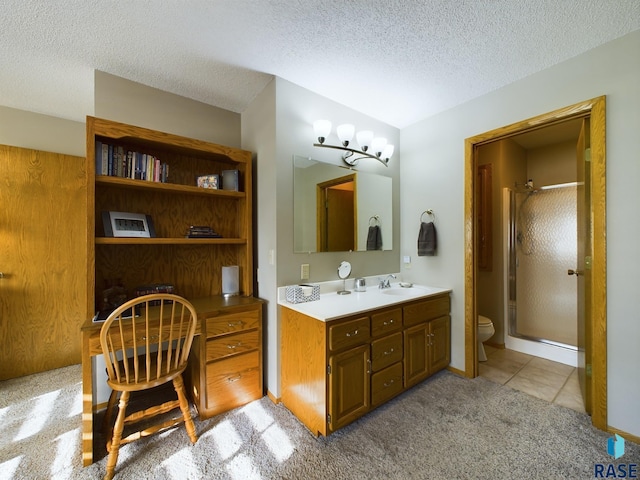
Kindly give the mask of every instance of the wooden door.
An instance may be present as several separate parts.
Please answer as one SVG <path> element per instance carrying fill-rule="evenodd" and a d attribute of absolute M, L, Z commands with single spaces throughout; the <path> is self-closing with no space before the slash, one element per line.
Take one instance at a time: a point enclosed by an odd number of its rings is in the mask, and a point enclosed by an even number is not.
<path fill-rule="evenodd" d="M 354 194 L 353 190 L 344 190 L 333 188 L 329 188 L 326 193 L 327 225 L 326 237 L 327 239 L 327 251 L 331 252 L 336 251 L 346 251 L 355 250 L 354 234 L 355 230 L 354 219 Z"/>
<path fill-rule="evenodd" d="M 0 145 L 0 260 L 0 342 L 0 380 L 22 376 L 81 362 L 80 326 L 86 320 L 87 250 L 87 196 L 84 158 Z"/>
<path fill-rule="evenodd" d="M 592 410 L 591 404 L 592 386 L 591 367 L 592 361 L 591 342 L 592 330 L 591 307 L 589 303 L 591 298 L 591 228 L 590 215 L 591 195 L 590 154 L 590 119 L 586 117 L 583 121 L 578 140 L 576 157 L 577 169 L 577 256 L 575 270 L 577 285 L 578 373 L 585 409 L 590 414 Z"/>
<path fill-rule="evenodd" d="M 330 430 L 334 431 L 350 423 L 369 411 L 370 399 L 370 348 L 368 344 L 331 356 L 329 360 L 330 371 L 329 390 L 329 400 Z"/>
<path fill-rule="evenodd" d="M 445 368 L 450 364 L 450 320 L 449 316 L 445 316 L 433 320 L 429 322 L 429 336 L 430 340 L 429 349 L 429 373 L 432 374 Z"/>
<path fill-rule="evenodd" d="M 316 184 L 317 218 L 317 251 L 323 252 L 332 251 L 348 251 L 355 250 L 357 245 L 357 194 L 357 187 L 355 174 L 345 176 Z"/>

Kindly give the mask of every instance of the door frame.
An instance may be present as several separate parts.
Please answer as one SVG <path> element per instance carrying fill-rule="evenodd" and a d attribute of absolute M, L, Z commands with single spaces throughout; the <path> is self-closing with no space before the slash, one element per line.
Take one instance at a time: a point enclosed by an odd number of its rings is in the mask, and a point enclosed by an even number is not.
<path fill-rule="evenodd" d="M 606 96 L 601 96 L 465 139 L 465 180 L 464 193 L 465 217 L 464 226 L 465 248 L 465 375 L 470 378 L 478 376 L 477 345 L 476 270 L 477 262 L 476 241 L 477 229 L 474 199 L 476 194 L 475 169 L 477 162 L 477 149 L 484 144 L 554 125 L 572 119 L 590 117 L 591 163 L 591 195 L 590 208 L 592 247 L 592 263 L 590 297 L 586 300 L 591 316 L 591 357 L 592 423 L 596 428 L 607 430 L 607 363 L 606 268 L 606 128 Z"/>

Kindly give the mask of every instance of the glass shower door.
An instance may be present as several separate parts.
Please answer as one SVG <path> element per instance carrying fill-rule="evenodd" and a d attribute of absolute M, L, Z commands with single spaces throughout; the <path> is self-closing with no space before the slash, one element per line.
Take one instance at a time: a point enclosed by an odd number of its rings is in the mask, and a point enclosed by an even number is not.
<path fill-rule="evenodd" d="M 567 275 L 567 270 L 575 265 L 577 254 L 577 188 L 575 184 L 563 184 L 522 192 L 511 192 L 509 255 L 509 334 L 513 336 L 575 348 L 577 344 L 577 288 L 575 278 Z"/>

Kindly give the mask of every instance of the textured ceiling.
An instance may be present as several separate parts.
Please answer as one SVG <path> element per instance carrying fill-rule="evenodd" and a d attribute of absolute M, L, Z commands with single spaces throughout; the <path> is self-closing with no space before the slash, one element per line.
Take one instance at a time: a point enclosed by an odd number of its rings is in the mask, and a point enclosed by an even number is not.
<path fill-rule="evenodd" d="M 87 113 L 93 113 L 93 73 L 95 69 L 236 112 L 242 112 L 275 75 L 400 128 L 494 90 L 640 28 L 640 0 L 104 0 L 3 0 L 0 7 L 0 105 L 82 121 Z"/>

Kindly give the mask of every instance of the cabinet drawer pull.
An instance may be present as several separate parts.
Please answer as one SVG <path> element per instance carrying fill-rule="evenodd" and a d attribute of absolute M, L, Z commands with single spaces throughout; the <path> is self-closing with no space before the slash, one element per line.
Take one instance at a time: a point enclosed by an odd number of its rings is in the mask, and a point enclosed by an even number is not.
<path fill-rule="evenodd" d="M 385 356 L 388 355 L 392 354 L 395 350 L 394 349 L 394 348 L 392 348 L 388 351 L 385 351 L 384 354 Z"/>
<path fill-rule="evenodd" d="M 241 326 L 245 323 L 244 322 L 240 320 L 241 321 L 233 322 L 228 322 L 228 327 L 232 327 Z"/>
<path fill-rule="evenodd" d="M 387 388 L 391 386 L 396 382 L 394 381 L 396 380 L 392 379 L 388 382 L 386 382 L 382 385 L 386 388 Z"/>
<path fill-rule="evenodd" d="M 158 337 L 157 335 L 153 335 L 149 337 L 148 337 L 150 341 L 154 341 L 158 339 Z M 146 336 L 142 336 L 141 338 L 140 336 L 140 340 L 145 341 L 147 340 L 147 338 Z"/>
<path fill-rule="evenodd" d="M 383 323 L 384 326 L 393 325 L 394 323 L 394 319 L 390 319 L 390 321 L 389 322 L 385 321 Z"/>
<path fill-rule="evenodd" d="M 357 329 L 352 332 L 347 332 L 346 335 L 348 337 L 350 337 L 358 335 L 358 329 Z"/>
<path fill-rule="evenodd" d="M 229 349 L 234 349 L 242 345 L 242 343 L 243 342 L 239 341 L 234 344 L 228 344 L 227 347 Z"/>
<path fill-rule="evenodd" d="M 230 383 L 238 381 L 243 377 L 241 376 L 243 375 L 239 374 L 238 375 L 234 377 L 230 377 L 226 380 Z"/>

